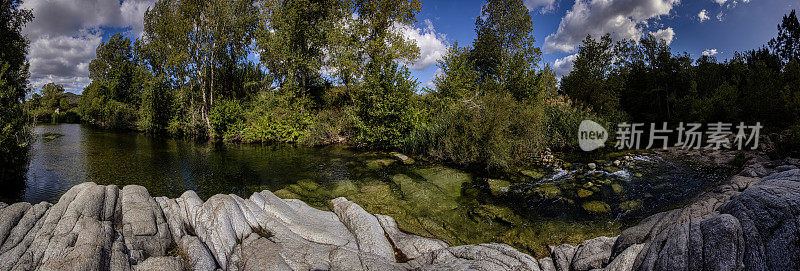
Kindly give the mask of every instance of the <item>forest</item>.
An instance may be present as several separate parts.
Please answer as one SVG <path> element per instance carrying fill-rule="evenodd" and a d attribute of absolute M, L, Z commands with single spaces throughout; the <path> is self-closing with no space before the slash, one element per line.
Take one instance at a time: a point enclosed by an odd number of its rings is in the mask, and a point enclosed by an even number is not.
<path fill-rule="evenodd" d="M 542 51 L 534 45 L 534 21 L 522 0 L 488 0 L 474 24 L 476 39 L 469 45 L 450 44 L 432 88 L 423 86 L 411 76 L 407 66 L 420 55 L 416 44 L 399 33 L 400 27 L 413 25 L 423 3 L 417 0 L 288 0 L 160 0 L 144 14 L 144 36 L 134 40 L 117 33 L 97 48 L 97 58 L 89 64 L 91 82 L 78 98 L 70 96 L 57 84 L 46 84 L 39 93 L 29 93 L 25 57 L 27 42 L 19 31 L 32 17 L 30 12 L 19 8 L 20 0 L 4 1 L 0 11 L 0 47 L 11 48 L 0 55 L 0 155 L 8 165 L 24 156 L 30 123 L 37 121 L 80 121 L 104 128 L 134 130 L 159 136 L 187 137 L 234 143 L 282 143 L 312 145 L 344 144 L 367 149 L 397 150 L 447 163 L 499 171 L 532 162 L 544 150 L 573 151 L 577 146 L 577 125 L 586 118 L 610 127 L 622 121 L 653 122 L 761 122 L 783 156 L 800 151 L 800 24 L 794 10 L 781 19 L 775 37 L 762 47 L 738 53 L 732 59 L 720 60 L 707 56 L 694 60 L 688 53 L 676 53 L 664 42 L 646 34 L 641 40 L 613 41 L 610 36 L 587 37 L 580 46 L 573 70 L 559 80 L 550 66 L 541 61 Z"/>

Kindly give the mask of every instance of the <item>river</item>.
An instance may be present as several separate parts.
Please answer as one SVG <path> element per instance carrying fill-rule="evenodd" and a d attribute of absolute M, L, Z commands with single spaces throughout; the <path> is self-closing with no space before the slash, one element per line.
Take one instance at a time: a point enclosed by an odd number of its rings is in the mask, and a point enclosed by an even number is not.
<path fill-rule="evenodd" d="M 298 198 L 317 208 L 326 209 L 331 198 L 343 196 L 361 205 L 369 212 L 394 216 L 403 230 L 420 235 L 443 239 L 452 244 L 503 242 L 533 254 L 543 254 L 547 244 L 575 243 L 601 235 L 616 235 L 626 225 L 654 212 L 678 206 L 725 177 L 723 171 L 682 165 L 649 157 L 631 162 L 631 166 L 608 171 L 575 169 L 562 171 L 537 170 L 542 176 L 531 177 L 531 173 L 509 175 L 492 179 L 425 161 L 405 164 L 386 153 L 359 151 L 339 146 L 314 148 L 283 145 L 241 145 L 201 142 L 153 136 L 140 133 L 102 130 L 79 124 L 36 125 L 25 189 L 19 195 L 30 203 L 45 201 L 54 202 L 73 185 L 84 181 L 122 186 L 132 184 L 143 185 L 154 196 L 179 197 L 185 190 L 194 190 L 203 199 L 219 194 L 235 194 L 245 198 L 254 192 L 269 190 L 284 198 Z M 628 171 L 648 167 L 639 174 Z"/>

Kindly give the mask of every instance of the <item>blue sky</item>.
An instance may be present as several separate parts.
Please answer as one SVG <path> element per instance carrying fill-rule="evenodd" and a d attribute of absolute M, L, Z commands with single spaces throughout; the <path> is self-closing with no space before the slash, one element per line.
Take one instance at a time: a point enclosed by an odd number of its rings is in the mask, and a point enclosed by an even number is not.
<path fill-rule="evenodd" d="M 735 52 L 757 48 L 776 35 L 776 27 L 783 15 L 800 6 L 799 0 L 578 0 L 524 0 L 532 15 L 536 45 L 543 49 L 542 65 L 548 64 L 554 67 L 559 75 L 568 74 L 577 44 L 588 34 L 595 36 L 610 32 L 615 39 L 630 39 L 653 32 L 670 43 L 675 53 L 688 52 L 694 59 L 706 52 L 722 60 L 732 57 Z M 136 39 L 142 32 L 142 14 L 156 0 L 26 0 L 22 7 L 34 10 L 35 19 L 24 30 L 31 41 L 29 56 L 31 63 L 31 83 L 35 89 L 50 81 L 64 85 L 67 90 L 78 93 L 88 84 L 88 63 L 94 58 L 97 45 L 117 32 Z M 485 2 L 481 0 L 443 1 L 423 1 L 422 11 L 417 15 L 418 22 L 415 26 L 402 29 L 408 38 L 415 39 L 421 48 L 422 56 L 410 68 L 422 87 L 431 81 L 437 70 L 435 63 L 446 51 L 447 46 L 457 42 L 462 46 L 471 44 L 474 38 L 474 22 Z"/>

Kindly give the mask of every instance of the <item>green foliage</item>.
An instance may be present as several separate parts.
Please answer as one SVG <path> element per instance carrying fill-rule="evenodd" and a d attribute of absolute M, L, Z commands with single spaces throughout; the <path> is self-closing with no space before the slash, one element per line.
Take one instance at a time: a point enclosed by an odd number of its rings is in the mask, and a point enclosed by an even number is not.
<path fill-rule="evenodd" d="M 430 124 L 418 126 L 411 134 L 408 147 L 415 152 L 425 154 L 436 159 L 471 166 L 484 166 L 495 169 L 503 169 L 518 165 L 532 157 L 546 145 L 543 126 L 543 112 L 541 107 L 531 103 L 520 102 L 508 93 L 488 93 L 474 99 L 452 104 L 450 108 L 436 115 Z"/>
<path fill-rule="evenodd" d="M 384 148 L 399 147 L 403 141 L 404 136 L 411 130 L 414 116 L 411 102 L 411 98 L 418 83 L 411 76 L 409 72 L 405 67 L 401 67 L 392 60 L 384 57 L 380 59 L 375 59 L 368 65 L 363 84 L 356 94 L 352 119 L 354 126 L 354 141 L 358 144 Z"/>
<path fill-rule="evenodd" d="M 536 70 L 541 59 L 541 50 L 534 45 L 533 26 L 529 10 L 525 7 L 522 0 L 490 0 L 483 6 L 481 14 L 476 20 L 475 25 L 477 37 L 473 43 L 474 47 L 470 54 L 479 78 L 481 91 L 502 91 L 510 93 L 518 100 L 526 99 L 537 96 L 535 85 L 536 81 Z"/>
<path fill-rule="evenodd" d="M 138 114 L 138 119 L 137 128 L 143 131 L 152 133 L 156 133 L 165 131 L 169 124 L 170 119 L 174 113 L 174 101 L 170 87 L 166 79 L 162 77 L 153 77 L 145 83 L 141 94 L 142 99 Z"/>
<path fill-rule="evenodd" d="M 578 130 L 577 128 L 583 120 L 592 120 L 604 126 L 607 131 L 613 132 L 612 124 L 624 121 L 626 118 L 623 113 L 607 111 L 603 118 L 590 109 L 583 106 L 574 104 L 567 96 L 558 96 L 547 99 L 542 102 L 544 109 L 544 119 L 545 123 L 542 128 L 544 129 L 543 136 L 545 137 L 544 141 L 547 142 L 548 147 L 562 149 L 575 148 L 578 144 Z"/>
<path fill-rule="evenodd" d="M 48 83 L 43 86 L 41 92 L 42 92 L 41 99 L 41 105 L 45 108 L 52 109 L 59 108 L 61 104 L 65 90 L 62 86 L 54 83 Z"/>
<path fill-rule="evenodd" d="M 578 55 L 573 63 L 573 70 L 566 76 L 562 77 L 561 88 L 564 93 L 584 104 L 599 111 L 619 109 L 619 98 L 622 81 L 620 66 L 616 65 L 615 60 L 625 59 L 621 47 L 626 44 L 620 42 L 615 46 L 612 42 L 611 37 L 607 34 L 597 41 L 588 36 L 578 48 Z"/>
<path fill-rule="evenodd" d="M 244 111 L 239 102 L 234 100 L 218 100 L 210 115 L 211 123 L 215 130 L 215 136 L 221 136 L 224 138 L 230 138 L 233 128 L 241 127 L 245 119 Z"/>
<path fill-rule="evenodd" d="M 461 100 L 477 94 L 477 89 L 478 73 L 475 68 L 474 63 L 469 54 L 470 47 L 460 47 L 455 42 L 448 50 L 448 52 L 439 63 L 439 67 L 442 72 L 435 77 L 433 81 L 436 89 L 440 96 L 446 99 Z"/>
<path fill-rule="evenodd" d="M 296 90 L 299 97 L 310 95 L 314 98 L 320 98 L 324 81 L 321 74 L 324 63 L 323 51 L 329 48 L 328 33 L 333 32 L 334 24 L 349 14 L 345 13 L 345 2 L 337 0 L 324 0 L 320 1 L 304 0 L 297 1 L 270 1 L 271 6 L 263 10 L 265 19 L 261 23 L 265 25 L 260 28 L 257 45 L 261 50 L 261 60 L 272 74 L 282 88 L 288 88 Z"/>
<path fill-rule="evenodd" d="M 30 139 L 30 132 L 27 122 L 24 101 L 26 93 L 29 73 L 26 57 L 28 42 L 22 32 L 24 25 L 33 19 L 32 11 L 20 9 L 22 2 L 18 0 L 5 0 L 0 2 L 0 47 L 2 51 L 0 55 L 0 185 L 3 185 L 3 190 L 0 194 L 0 201 L 16 201 L 17 195 L 9 195 L 20 190 L 15 188 L 25 185 L 22 181 L 25 175 L 28 152 L 28 143 Z"/>
<path fill-rule="evenodd" d="M 770 40 L 769 44 L 773 52 L 784 61 L 787 62 L 794 60 L 800 60 L 800 20 L 799 22 L 794 9 L 789 14 L 783 16 L 781 23 L 778 27 L 778 36 Z"/>
<path fill-rule="evenodd" d="M 90 77 L 93 81 L 84 89 L 78 109 L 83 119 L 89 123 L 108 128 L 121 129 L 132 129 L 137 128 L 137 123 L 147 130 L 152 129 L 151 119 L 147 118 L 142 122 L 138 121 L 142 99 L 142 91 L 152 90 L 149 72 L 139 63 L 129 39 L 119 34 L 115 34 L 106 42 L 101 43 L 97 49 L 97 58 L 91 61 L 89 66 Z M 151 92 L 148 97 L 153 97 Z"/>
<path fill-rule="evenodd" d="M 312 123 L 307 130 L 308 134 L 302 142 L 309 145 L 323 145 L 340 143 L 344 143 L 347 137 L 351 132 L 352 124 L 348 118 L 347 112 L 343 112 L 344 109 L 328 109 L 326 110 L 322 110 L 316 114 Z"/>

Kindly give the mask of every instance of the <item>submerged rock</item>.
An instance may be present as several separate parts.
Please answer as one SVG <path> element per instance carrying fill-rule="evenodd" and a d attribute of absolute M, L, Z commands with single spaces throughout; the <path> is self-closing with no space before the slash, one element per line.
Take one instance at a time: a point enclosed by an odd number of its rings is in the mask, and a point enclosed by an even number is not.
<path fill-rule="evenodd" d="M 487 179 L 487 182 L 492 195 L 497 196 L 502 194 L 508 192 L 510 186 L 510 182 L 504 180 L 494 179 Z"/>
<path fill-rule="evenodd" d="M 595 213 L 606 213 L 610 211 L 610 207 L 607 203 L 599 201 L 590 201 L 582 204 L 582 208 L 587 211 Z"/>

